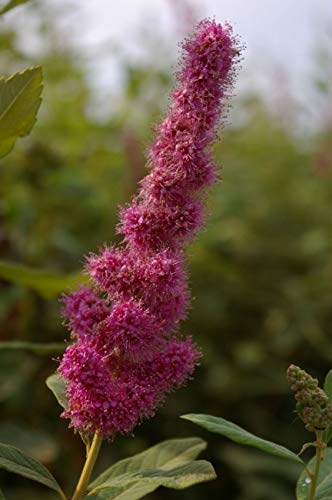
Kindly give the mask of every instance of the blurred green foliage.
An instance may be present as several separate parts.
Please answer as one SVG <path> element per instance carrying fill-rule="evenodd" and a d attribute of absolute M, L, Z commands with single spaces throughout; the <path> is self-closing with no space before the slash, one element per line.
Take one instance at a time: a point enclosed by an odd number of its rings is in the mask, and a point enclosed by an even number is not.
<path fill-rule="evenodd" d="M 286 383 L 285 370 L 292 361 L 322 378 L 331 367 L 332 347 L 330 339 L 332 324 L 332 168 L 331 127 L 305 135 L 295 134 L 270 112 L 259 97 L 249 96 L 238 103 L 243 118 L 227 129 L 215 150 L 216 159 L 223 164 L 223 183 L 215 187 L 209 198 L 207 228 L 189 249 L 188 256 L 194 302 L 190 317 L 182 328 L 193 335 L 202 348 L 204 356 L 192 383 L 172 396 L 154 418 L 137 429 L 135 438 L 117 438 L 112 445 L 104 445 L 99 471 L 112 463 L 165 439 L 201 434 L 210 444 L 205 454 L 214 464 L 219 477 L 216 481 L 181 492 L 159 491 L 150 495 L 151 499 L 200 499 L 205 496 L 235 500 L 289 500 L 293 498 L 298 468 L 251 450 L 240 448 L 180 420 L 179 415 L 186 413 L 205 413 L 222 416 L 267 439 L 277 441 L 296 451 L 309 436 L 293 415 L 293 402 Z M 84 261 L 84 254 L 95 251 L 105 242 L 116 241 L 117 206 L 129 200 L 145 170 L 144 152 L 152 135 L 151 126 L 157 120 L 171 84 L 168 67 L 163 70 L 145 62 L 140 65 L 123 60 L 124 82 L 123 94 L 115 112 L 101 121 L 90 114 L 89 107 L 92 97 L 84 61 L 57 32 L 56 18 L 46 17 L 36 8 L 45 47 L 41 55 L 29 58 L 19 47 L 15 30 L 3 29 L 0 35 L 0 59 L 3 70 L 9 73 L 31 64 L 42 64 L 45 83 L 44 97 L 37 125 L 29 138 L 21 140 L 10 155 L 0 162 L 0 259 L 54 273 L 76 273 Z M 22 447 L 47 465 L 66 489 L 72 488 L 82 465 L 84 453 L 80 438 L 67 429 L 67 422 L 59 418 L 60 409 L 43 382 L 57 367 L 56 361 L 24 351 L 4 350 L 0 352 L 0 440 Z M 58 298 L 47 300 L 23 286 L 4 280 L 0 284 L 0 339 L 6 341 L 61 342 L 67 335 L 61 324 Z M 44 489 L 1 472 L 0 482 L 7 499 L 46 499 Z M 285 108 L 292 109 L 291 103 L 284 102 Z"/>

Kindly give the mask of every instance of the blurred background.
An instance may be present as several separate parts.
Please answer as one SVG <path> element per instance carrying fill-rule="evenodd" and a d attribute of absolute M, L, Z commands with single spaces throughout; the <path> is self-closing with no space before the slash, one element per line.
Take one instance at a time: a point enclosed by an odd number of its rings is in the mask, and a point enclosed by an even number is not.
<path fill-rule="evenodd" d="M 207 228 L 187 251 L 194 299 L 190 317 L 181 329 L 192 334 L 205 354 L 191 384 L 172 395 L 156 417 L 136 428 L 135 437 L 119 438 L 111 445 L 104 445 L 98 469 L 170 437 L 201 436 L 210 443 L 203 457 L 211 459 L 219 476 L 216 481 L 182 491 L 159 490 L 148 497 L 152 499 L 200 499 L 206 496 L 231 500 L 293 500 L 298 468 L 286 462 L 231 443 L 179 419 L 183 413 L 208 413 L 225 417 L 255 433 L 298 451 L 304 442 L 312 439 L 294 415 L 294 404 L 284 376 L 288 364 L 296 363 L 321 379 L 332 366 L 332 77 L 332 4 L 328 0 L 279 2 L 275 0 L 124 0 L 120 2 L 45 0 L 33 1 L 10 12 L 1 20 L 0 41 L 1 74 L 8 74 L 41 63 L 44 73 L 43 101 L 37 124 L 28 138 L 18 141 L 12 153 L 0 162 L 0 258 L 51 272 L 71 273 L 79 270 L 85 254 L 98 248 L 104 242 L 116 241 L 117 206 L 129 201 L 145 171 L 145 154 L 153 137 L 152 125 L 159 121 L 167 108 L 167 96 L 172 84 L 179 43 L 198 19 L 207 15 L 232 22 L 246 47 L 227 125 L 215 147 L 215 156 L 222 166 L 223 182 L 213 189 L 209 197 L 209 217 Z M 40 356 L 25 352 L 0 350 L 0 441 L 21 447 L 46 464 L 70 492 L 81 469 L 84 452 L 82 443 L 59 417 L 60 409 L 43 380 L 57 368 L 52 355 Z M 47 300 L 31 289 L 4 280 L 0 282 L 0 339 L 59 343 L 68 335 L 61 323 L 59 297 Z M 0 482 L 8 500 L 53 499 L 52 493 L 32 482 L 1 472 Z"/>

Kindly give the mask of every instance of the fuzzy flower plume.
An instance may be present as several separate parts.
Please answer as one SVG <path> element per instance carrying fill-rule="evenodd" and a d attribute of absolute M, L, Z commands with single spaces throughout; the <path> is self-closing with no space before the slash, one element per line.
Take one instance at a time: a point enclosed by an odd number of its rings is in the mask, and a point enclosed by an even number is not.
<path fill-rule="evenodd" d="M 191 376 L 200 356 L 199 350 L 189 337 L 183 340 L 177 333 L 179 322 L 185 319 L 190 302 L 190 296 L 184 258 L 184 248 L 203 225 L 204 194 L 208 186 L 218 178 L 217 169 L 211 158 L 210 145 L 217 138 L 216 130 L 221 117 L 225 114 L 225 102 L 232 85 L 239 53 L 238 43 L 229 25 L 222 26 L 212 20 L 204 20 L 197 27 L 192 37 L 184 41 L 182 63 L 178 75 L 178 84 L 172 93 L 169 114 L 157 129 L 156 138 L 149 155 L 150 172 L 142 182 L 140 191 L 131 204 L 121 210 L 118 231 L 124 237 L 120 246 L 104 247 L 99 254 L 88 256 L 86 268 L 91 284 L 64 298 L 63 314 L 74 341 L 67 349 L 60 363 L 59 372 L 65 379 L 69 405 L 63 414 L 75 429 L 89 433 L 97 430 L 111 440 L 115 433 L 130 433 L 143 418 L 151 417 L 169 392 L 185 383 Z"/>

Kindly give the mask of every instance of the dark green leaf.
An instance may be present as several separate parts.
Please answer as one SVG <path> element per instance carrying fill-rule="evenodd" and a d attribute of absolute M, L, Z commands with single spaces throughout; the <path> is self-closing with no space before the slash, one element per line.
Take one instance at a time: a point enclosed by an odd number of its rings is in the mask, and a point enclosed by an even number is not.
<path fill-rule="evenodd" d="M 40 67 L 36 67 L 27 69 L 21 73 L 17 73 L 7 78 L 0 78 L 0 155 L 4 156 L 11 150 L 17 138 L 29 134 L 36 120 L 37 112 L 41 102 L 42 78 L 42 71 Z"/>
<path fill-rule="evenodd" d="M 327 448 L 326 450 L 324 459 L 321 464 L 318 479 L 318 484 L 315 496 L 315 500 L 332 500 L 332 448 Z M 297 485 L 296 492 L 296 496 L 297 500 L 308 500 L 308 496 L 310 491 L 311 481 L 308 477 L 304 469 L 299 478 Z M 317 458 L 313 457 L 308 464 L 308 468 L 312 473 L 315 467 L 316 459 Z"/>
<path fill-rule="evenodd" d="M 0 15 L 2 15 L 10 10 L 11 10 L 20 5 L 27 3 L 30 0 L 11 0 L 5 4 L 0 10 Z"/>
<path fill-rule="evenodd" d="M 48 470 L 41 463 L 25 454 L 20 450 L 14 447 L 0 443 L 0 468 L 25 477 L 42 484 L 62 494 L 61 489 L 55 479 Z"/>
<path fill-rule="evenodd" d="M 6 500 L 4 495 L 2 491 L 0 489 L 0 500 Z"/>
<path fill-rule="evenodd" d="M 76 273 L 69 275 L 62 275 L 30 268 L 23 265 L 0 261 L 0 277 L 14 283 L 29 287 L 37 292 L 45 298 L 53 298 L 70 287 L 74 287 L 85 280 L 84 276 L 78 273 Z"/>
<path fill-rule="evenodd" d="M 257 448 L 267 453 L 296 462 L 303 465 L 303 460 L 294 453 L 281 445 L 268 441 L 256 436 L 233 423 L 226 420 L 220 417 L 216 417 L 202 414 L 189 414 L 181 417 L 194 423 L 212 432 L 225 436 L 235 442 L 245 445 Z"/>
<path fill-rule="evenodd" d="M 63 377 L 56 373 L 54 373 L 46 379 L 46 384 L 48 388 L 52 391 L 58 402 L 64 409 L 66 409 L 68 405 L 68 400 L 66 395 L 65 384 Z"/>
<path fill-rule="evenodd" d="M 91 497 L 99 500 L 106 499 L 137 500 L 161 486 L 178 489 L 184 488 L 200 482 L 216 478 L 213 468 L 207 461 L 194 461 L 198 454 L 206 447 L 206 443 L 198 438 L 185 438 L 165 441 L 133 457 L 121 461 L 112 466 L 99 476 L 89 487 Z"/>
<path fill-rule="evenodd" d="M 0 350 L 23 350 L 31 352 L 38 355 L 50 355 L 63 352 L 67 346 L 63 343 L 40 343 L 36 342 L 14 341 L 5 341 L 0 343 Z"/>

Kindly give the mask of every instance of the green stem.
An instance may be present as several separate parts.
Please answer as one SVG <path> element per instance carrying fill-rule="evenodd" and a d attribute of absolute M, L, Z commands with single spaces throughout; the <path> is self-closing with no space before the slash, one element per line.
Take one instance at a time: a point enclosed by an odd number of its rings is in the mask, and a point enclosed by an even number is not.
<path fill-rule="evenodd" d="M 314 500 L 317 486 L 319 472 L 322 459 L 322 454 L 323 450 L 322 443 L 320 440 L 320 433 L 317 433 L 316 457 L 315 468 L 311 478 L 311 486 L 308 500 Z"/>
<path fill-rule="evenodd" d="M 84 498 L 93 468 L 97 459 L 102 442 L 102 437 L 100 433 L 96 430 L 93 440 L 89 449 L 83 469 L 74 493 L 72 500 L 80 500 Z"/>
<path fill-rule="evenodd" d="M 63 491 L 60 489 L 58 492 L 61 499 L 63 500 L 67 500 L 67 498 Z"/>

